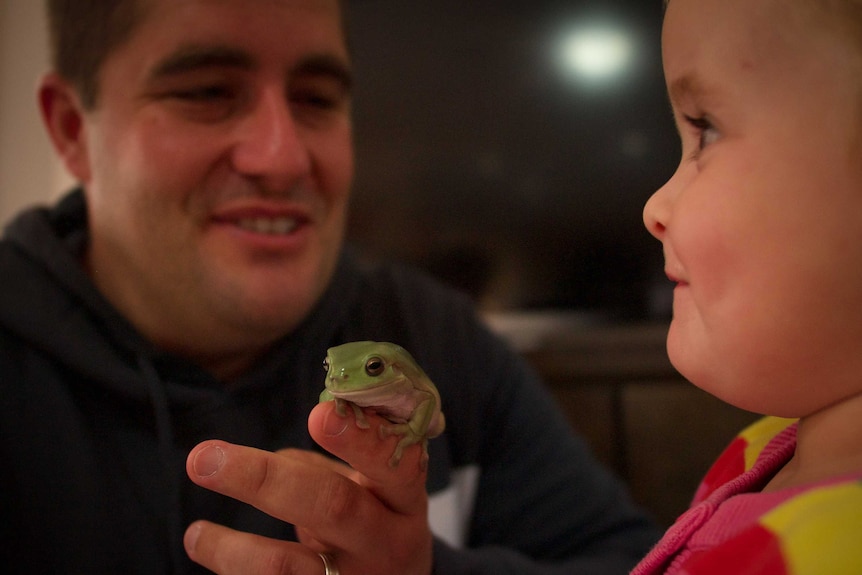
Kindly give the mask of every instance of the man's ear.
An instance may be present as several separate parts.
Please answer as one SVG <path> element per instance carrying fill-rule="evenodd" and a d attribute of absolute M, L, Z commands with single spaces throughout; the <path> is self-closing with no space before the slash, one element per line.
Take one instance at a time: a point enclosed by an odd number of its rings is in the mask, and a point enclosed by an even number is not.
<path fill-rule="evenodd" d="M 84 110 L 77 92 L 71 84 L 55 73 L 50 73 L 41 79 L 38 90 L 38 98 L 41 115 L 55 150 L 72 176 L 81 183 L 86 183 L 90 178 L 90 167 L 84 119 Z"/>

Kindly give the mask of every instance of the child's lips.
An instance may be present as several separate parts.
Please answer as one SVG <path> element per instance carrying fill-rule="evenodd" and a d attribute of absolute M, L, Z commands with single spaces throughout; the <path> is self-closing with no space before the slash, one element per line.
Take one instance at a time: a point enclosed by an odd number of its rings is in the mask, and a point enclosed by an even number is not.
<path fill-rule="evenodd" d="M 666 275 L 670 281 L 680 286 L 688 285 L 688 282 L 680 277 L 676 274 L 670 271 L 666 270 Z"/>

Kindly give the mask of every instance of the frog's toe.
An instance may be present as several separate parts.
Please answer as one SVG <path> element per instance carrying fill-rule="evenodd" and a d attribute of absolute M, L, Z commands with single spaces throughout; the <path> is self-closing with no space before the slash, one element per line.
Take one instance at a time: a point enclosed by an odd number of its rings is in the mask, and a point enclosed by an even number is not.
<path fill-rule="evenodd" d="M 335 411 L 337 415 L 343 418 L 347 416 L 346 408 L 344 400 L 336 399 L 335 402 Z"/>
<path fill-rule="evenodd" d="M 393 424 L 391 425 L 381 425 L 379 428 L 379 434 L 382 439 L 394 435 L 406 437 L 415 435 L 408 424 Z"/>
<path fill-rule="evenodd" d="M 393 453 L 389 460 L 389 466 L 393 468 L 398 467 L 402 458 L 403 454 L 403 446 L 399 443 Z"/>
<path fill-rule="evenodd" d="M 394 425 L 382 425 L 378 428 L 379 438 L 384 439 L 392 435 L 400 435 L 404 434 L 398 431 L 398 426 Z"/>
<path fill-rule="evenodd" d="M 363 429 L 369 429 L 370 425 L 365 415 L 360 406 L 354 403 L 350 403 L 354 413 L 355 424 L 358 428 Z"/>

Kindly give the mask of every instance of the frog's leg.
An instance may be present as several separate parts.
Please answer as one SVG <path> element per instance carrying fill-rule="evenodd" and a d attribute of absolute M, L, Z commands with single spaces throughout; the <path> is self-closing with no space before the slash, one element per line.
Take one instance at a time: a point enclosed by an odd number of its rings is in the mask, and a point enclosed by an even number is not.
<path fill-rule="evenodd" d="M 428 448 L 428 438 L 424 436 L 417 437 L 408 433 L 399 441 L 389 461 L 389 465 L 394 468 L 398 466 L 403 455 L 403 450 L 407 447 L 416 443 L 421 443 L 422 453 L 420 460 L 420 467 L 422 471 L 426 470 L 429 459 Z M 381 426 L 381 437 L 387 434 L 392 435 L 401 435 L 391 429 L 396 426 L 394 426 L 386 426 L 388 431 L 384 432 Z"/>
<path fill-rule="evenodd" d="M 336 413 L 342 417 L 347 417 L 346 409 L 346 405 L 350 405 L 354 413 L 356 426 L 362 429 L 368 429 L 370 426 L 364 413 L 358 405 L 352 402 L 339 398 L 335 398 L 336 408 Z"/>
<path fill-rule="evenodd" d="M 417 438 L 409 434 L 407 434 L 399 441 L 389 461 L 389 465 L 394 468 L 398 466 L 403 455 L 403 450 L 407 447 L 416 443 L 421 443 L 422 449 L 422 454 L 420 460 L 420 470 L 426 471 L 429 458 L 427 444 L 428 446 L 428 438 L 423 436 Z"/>
<path fill-rule="evenodd" d="M 389 463 L 391 467 L 397 467 L 400 462 L 404 449 L 409 446 L 421 442 L 423 451 L 420 465 L 424 471 L 427 466 L 428 457 L 427 442 L 427 431 L 436 408 L 436 399 L 429 393 L 428 398 L 418 404 L 410 418 L 407 422 L 390 425 L 384 425 L 379 428 L 380 435 L 384 438 L 390 435 L 398 435 L 403 437 L 398 443 Z"/>

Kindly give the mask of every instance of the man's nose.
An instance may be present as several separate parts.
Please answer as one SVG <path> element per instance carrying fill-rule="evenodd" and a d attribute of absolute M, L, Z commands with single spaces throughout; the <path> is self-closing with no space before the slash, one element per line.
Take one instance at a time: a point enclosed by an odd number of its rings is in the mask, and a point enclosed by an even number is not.
<path fill-rule="evenodd" d="M 261 94 L 251 111 L 238 128 L 238 137 L 233 153 L 233 163 L 236 170 L 245 175 L 271 181 L 274 187 L 292 184 L 295 180 L 309 174 L 311 169 L 311 158 L 307 143 L 293 115 L 290 104 L 282 90 L 272 89 Z"/>

